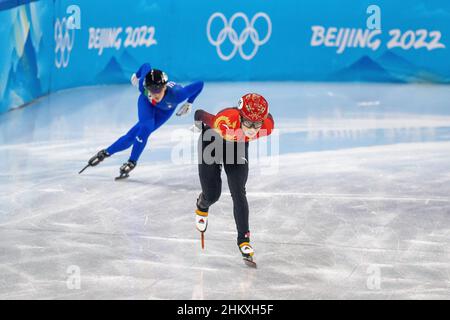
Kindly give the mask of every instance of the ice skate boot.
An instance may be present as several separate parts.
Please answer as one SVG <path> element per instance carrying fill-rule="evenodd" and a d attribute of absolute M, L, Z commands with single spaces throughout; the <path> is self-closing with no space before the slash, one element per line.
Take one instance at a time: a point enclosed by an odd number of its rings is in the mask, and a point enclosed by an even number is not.
<path fill-rule="evenodd" d="M 119 180 L 128 178 L 129 177 L 129 173 L 136 167 L 136 162 L 129 160 L 129 161 L 123 164 L 120 168 L 120 174 L 119 176 L 115 178 L 115 180 Z"/>
<path fill-rule="evenodd" d="M 110 154 L 105 150 L 107 149 L 104 149 L 98 152 L 98 153 L 91 158 L 89 159 L 88 164 L 78 173 L 81 174 L 86 168 L 90 167 L 94 167 L 98 165 L 100 163 L 106 158 L 110 156 Z"/>
<path fill-rule="evenodd" d="M 200 211 L 198 208 L 196 211 L 196 227 L 198 231 L 203 233 L 204 232 L 206 231 L 208 224 L 208 212 Z"/>
<path fill-rule="evenodd" d="M 243 257 L 244 262 L 247 266 L 251 267 L 256 268 L 256 264 L 254 261 L 254 250 L 252 246 L 251 246 L 249 242 L 243 242 L 239 244 L 239 249 Z"/>

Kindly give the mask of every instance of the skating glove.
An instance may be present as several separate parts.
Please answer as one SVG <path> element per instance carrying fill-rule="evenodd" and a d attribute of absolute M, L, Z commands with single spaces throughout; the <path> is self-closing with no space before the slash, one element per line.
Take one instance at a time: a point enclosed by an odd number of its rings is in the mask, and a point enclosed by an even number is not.
<path fill-rule="evenodd" d="M 176 114 L 178 116 L 182 116 L 186 115 L 190 113 L 192 108 L 192 104 L 188 102 L 186 102 L 186 103 L 182 105 Z"/>
<path fill-rule="evenodd" d="M 139 83 L 139 79 L 134 72 L 130 80 L 132 84 L 134 87 L 138 87 Z"/>

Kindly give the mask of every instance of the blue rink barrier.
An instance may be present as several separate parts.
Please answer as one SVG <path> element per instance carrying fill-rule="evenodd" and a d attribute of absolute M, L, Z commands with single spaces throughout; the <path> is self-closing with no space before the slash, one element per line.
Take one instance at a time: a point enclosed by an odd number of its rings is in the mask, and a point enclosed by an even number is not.
<path fill-rule="evenodd" d="M 0 112 L 5 112 L 56 90 L 89 85 L 125 83 L 142 62 L 148 61 L 154 66 L 167 71 L 171 79 L 178 81 L 204 80 L 209 81 L 338 81 L 416 83 L 450 83 L 450 2 L 446 0 L 410 0 L 407 5 L 402 1 L 382 0 L 378 1 L 326 0 L 315 1 L 225 0 L 210 1 L 198 0 L 123 1 L 119 0 L 103 1 L 73 0 L 37 1 L 0 0 L 0 55 Z"/>

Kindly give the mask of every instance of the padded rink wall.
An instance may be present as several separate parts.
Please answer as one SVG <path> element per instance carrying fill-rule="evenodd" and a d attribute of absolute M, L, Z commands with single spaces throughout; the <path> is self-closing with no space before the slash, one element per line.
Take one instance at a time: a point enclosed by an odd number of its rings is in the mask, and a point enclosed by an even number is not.
<path fill-rule="evenodd" d="M 204 80 L 209 81 L 319 81 L 417 83 L 450 83 L 450 1 L 446 0 L 391 0 L 368 1 L 364 0 L 279 0 L 147 0 L 123 1 L 54 0 L 50 1 L 0 0 L 0 112 L 11 110 L 57 90 L 80 86 L 125 83 L 140 64 L 147 61 L 168 72 L 170 78 L 176 81 Z"/>

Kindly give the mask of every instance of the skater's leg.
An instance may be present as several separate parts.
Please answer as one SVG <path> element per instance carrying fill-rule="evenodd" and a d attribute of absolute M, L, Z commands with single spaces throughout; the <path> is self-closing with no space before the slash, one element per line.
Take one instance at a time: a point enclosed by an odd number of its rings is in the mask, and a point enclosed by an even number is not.
<path fill-rule="evenodd" d="M 148 139 L 150 135 L 155 129 L 155 107 L 151 105 L 147 98 L 141 94 L 138 101 L 138 112 L 139 120 L 137 132 L 135 134 L 133 142 L 133 146 L 131 154 L 129 160 L 135 163 L 137 162 L 145 147 Z"/>
<path fill-rule="evenodd" d="M 151 133 L 155 130 L 154 127 L 154 119 L 152 119 L 144 123 L 140 123 L 140 125 L 137 133 L 134 140 L 131 154 L 129 160 L 135 163 L 137 163 L 137 162 L 145 147 L 147 143 L 149 137 Z"/>
<path fill-rule="evenodd" d="M 129 148 L 134 142 L 137 132 L 139 128 L 139 124 L 137 124 L 131 128 L 125 135 L 119 138 L 119 139 L 106 149 L 106 150 L 110 156 L 111 155 Z"/>
<path fill-rule="evenodd" d="M 249 242 L 249 209 L 246 194 L 246 184 L 249 170 L 248 161 L 242 162 L 236 162 L 231 164 L 227 163 L 224 166 L 227 177 L 229 187 L 233 202 L 233 211 L 238 234 L 238 245 L 244 242 Z M 245 145 L 245 159 L 248 159 L 248 142 Z"/>
<path fill-rule="evenodd" d="M 152 118 L 154 118 L 155 108 L 151 106 L 150 102 L 148 100 L 145 96 L 141 94 L 138 99 L 138 114 L 139 122 L 134 126 L 123 136 L 119 138 L 119 139 L 106 149 L 109 154 L 111 155 L 129 148 L 135 141 L 136 137 L 143 122 L 145 122 Z"/>
<path fill-rule="evenodd" d="M 221 164 L 198 164 L 200 181 L 202 190 L 197 202 L 198 209 L 204 212 L 207 212 L 210 206 L 216 202 L 220 199 L 222 183 L 221 178 Z"/>
<path fill-rule="evenodd" d="M 221 165 L 217 161 L 213 163 L 207 163 L 202 156 L 206 147 L 212 142 L 210 141 L 204 141 L 203 137 L 204 131 L 200 136 L 198 142 L 198 150 L 200 158 L 198 166 L 200 182 L 201 184 L 202 192 L 199 196 L 197 203 L 197 206 L 200 211 L 207 212 L 210 206 L 216 202 L 220 199 L 222 185 L 221 176 Z"/>

